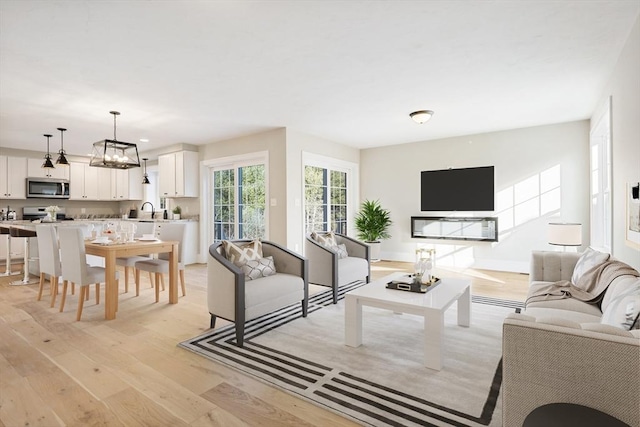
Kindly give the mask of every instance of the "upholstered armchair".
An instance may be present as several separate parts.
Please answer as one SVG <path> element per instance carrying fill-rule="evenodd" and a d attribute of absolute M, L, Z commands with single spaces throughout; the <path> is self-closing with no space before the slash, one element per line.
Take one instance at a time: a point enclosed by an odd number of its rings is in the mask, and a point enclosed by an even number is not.
<path fill-rule="evenodd" d="M 367 284 L 370 279 L 370 249 L 367 244 L 347 236 L 335 233 L 335 245 L 345 245 L 347 256 L 343 257 L 335 250 L 317 241 L 310 235 L 306 235 L 305 246 L 305 255 L 309 260 L 309 283 L 331 287 L 333 291 L 333 302 L 337 304 L 338 290 L 339 286 L 358 280 L 364 280 Z"/>
<path fill-rule="evenodd" d="M 235 323 L 237 346 L 243 347 L 245 322 L 294 303 L 301 301 L 303 318 L 307 316 L 308 302 L 308 260 L 300 255 L 272 242 L 262 241 L 263 257 L 273 257 L 276 274 L 252 279 L 245 275 L 246 271 L 228 259 L 223 245 L 220 241 L 209 246 L 208 269 L 208 308 L 211 316 L 210 327 L 215 327 L 216 318 L 219 317 Z M 249 243 L 249 240 L 235 240 L 235 244 Z"/>

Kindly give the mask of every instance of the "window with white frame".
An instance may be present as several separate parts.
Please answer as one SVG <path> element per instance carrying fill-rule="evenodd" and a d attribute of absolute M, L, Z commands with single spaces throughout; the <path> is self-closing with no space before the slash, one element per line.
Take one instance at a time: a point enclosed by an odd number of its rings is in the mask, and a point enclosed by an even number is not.
<path fill-rule="evenodd" d="M 265 154 L 255 156 L 242 156 L 232 159 L 214 160 L 208 163 L 209 171 L 210 192 L 208 196 L 211 240 L 216 241 L 235 239 L 267 238 L 268 209 L 267 200 L 267 160 Z"/>
<path fill-rule="evenodd" d="M 590 181 L 591 185 L 590 222 L 591 226 L 590 233 L 590 245 L 611 253 L 612 244 L 611 237 L 612 230 L 611 165 L 611 98 L 609 98 L 590 133 Z"/>
<path fill-rule="evenodd" d="M 352 189 L 354 188 L 353 178 L 355 165 L 335 160 L 308 155 L 304 163 L 304 224 L 306 234 L 315 231 L 332 231 L 342 234 L 347 234 L 348 230 L 349 214 L 354 194 Z"/>

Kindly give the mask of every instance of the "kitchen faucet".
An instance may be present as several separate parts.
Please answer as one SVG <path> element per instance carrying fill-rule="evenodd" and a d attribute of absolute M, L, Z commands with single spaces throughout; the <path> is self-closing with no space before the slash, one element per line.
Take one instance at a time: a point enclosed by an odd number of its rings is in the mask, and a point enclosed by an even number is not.
<path fill-rule="evenodd" d="M 142 204 L 140 210 L 142 211 L 145 205 L 148 204 L 150 205 L 152 210 L 151 215 L 151 219 L 154 219 L 155 215 L 155 211 L 154 207 L 152 203 L 147 201 Z"/>

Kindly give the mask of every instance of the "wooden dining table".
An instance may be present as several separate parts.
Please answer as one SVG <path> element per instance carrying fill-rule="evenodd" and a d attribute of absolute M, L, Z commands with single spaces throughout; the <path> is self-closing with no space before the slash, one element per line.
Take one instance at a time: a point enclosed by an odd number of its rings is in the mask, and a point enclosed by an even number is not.
<path fill-rule="evenodd" d="M 85 250 L 86 254 L 105 258 L 105 320 L 112 320 L 116 318 L 118 298 L 118 285 L 116 279 L 116 259 L 120 257 L 126 257 L 157 253 L 169 253 L 169 303 L 174 304 L 178 303 L 178 241 L 161 241 L 159 240 L 151 241 L 134 240 L 133 242 L 102 244 L 85 241 Z"/>

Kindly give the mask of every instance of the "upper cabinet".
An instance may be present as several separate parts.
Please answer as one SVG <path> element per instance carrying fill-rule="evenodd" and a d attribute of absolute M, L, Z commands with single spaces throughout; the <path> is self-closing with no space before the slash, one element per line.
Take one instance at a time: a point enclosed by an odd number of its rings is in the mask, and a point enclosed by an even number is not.
<path fill-rule="evenodd" d="M 142 200 L 143 196 L 142 181 L 142 172 L 141 168 L 132 168 L 130 169 L 112 169 L 111 182 L 111 199 L 120 201 L 127 200 Z"/>
<path fill-rule="evenodd" d="M 98 168 L 89 166 L 87 163 L 81 163 L 71 162 L 69 167 L 70 169 L 70 200 L 99 200 L 98 195 L 98 185 L 109 185 L 109 181 L 99 183 L 98 178 Z"/>
<path fill-rule="evenodd" d="M 57 165 L 54 169 L 48 169 L 42 168 L 43 159 L 39 159 L 29 158 L 27 161 L 27 176 L 30 177 L 43 178 L 47 178 L 70 179 L 70 166 Z"/>
<path fill-rule="evenodd" d="M 0 197 L 4 199 L 26 199 L 27 158 L 20 157 L 0 156 Z"/>
<path fill-rule="evenodd" d="M 159 182 L 159 192 L 161 197 L 198 197 L 199 185 L 198 187 L 199 167 L 199 157 L 198 152 L 184 151 L 158 156 Z"/>

